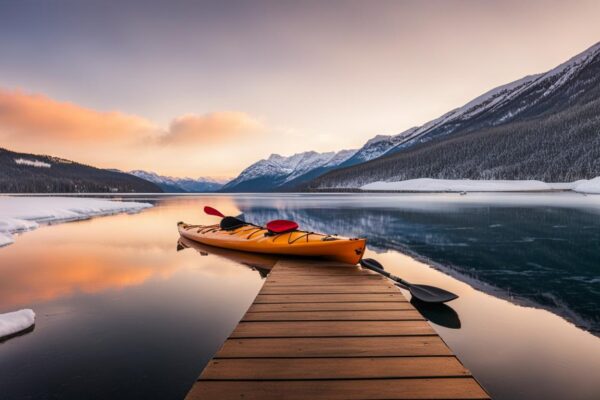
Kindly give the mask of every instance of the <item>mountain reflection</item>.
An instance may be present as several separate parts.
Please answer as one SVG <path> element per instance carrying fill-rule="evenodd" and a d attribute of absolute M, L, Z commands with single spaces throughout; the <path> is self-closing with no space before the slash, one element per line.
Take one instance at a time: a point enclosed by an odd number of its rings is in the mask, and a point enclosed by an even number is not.
<path fill-rule="evenodd" d="M 369 249 L 378 252 L 392 250 L 403 251 L 426 259 L 435 266 L 458 274 L 464 279 L 473 280 L 480 289 L 502 296 L 521 303 L 537 305 L 550 310 L 591 331 L 600 332 L 600 316 L 597 311 L 600 306 L 600 215 L 583 210 L 570 208 L 534 207 L 479 205 L 427 208 L 395 206 L 374 208 L 340 207 L 328 207 L 322 202 L 313 207 L 291 207 L 281 208 L 280 204 L 269 205 L 268 201 L 256 202 L 246 200 L 237 204 L 249 222 L 260 223 L 274 219 L 289 219 L 297 221 L 302 229 L 352 236 L 367 237 Z"/>

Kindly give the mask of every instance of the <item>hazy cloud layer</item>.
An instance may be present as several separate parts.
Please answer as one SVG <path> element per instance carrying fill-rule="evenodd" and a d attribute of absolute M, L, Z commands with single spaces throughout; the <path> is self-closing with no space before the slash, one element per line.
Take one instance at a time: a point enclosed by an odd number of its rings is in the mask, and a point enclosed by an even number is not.
<path fill-rule="evenodd" d="M 0 133 L 4 137 L 8 136 L 15 140 L 29 141 L 33 139 L 38 140 L 65 140 L 81 142 L 93 142 L 99 140 L 125 139 L 130 140 L 139 140 L 153 133 L 155 129 L 152 124 L 142 118 L 117 112 L 100 112 L 88 109 L 66 102 L 59 102 L 42 95 L 25 93 L 21 91 L 11 91 L 0 89 Z"/>
<path fill-rule="evenodd" d="M 201 115 L 187 115 L 179 117 L 173 120 L 166 135 L 162 137 L 162 142 L 168 144 L 184 145 L 189 144 L 218 144 L 224 141 L 235 139 L 237 136 L 244 135 L 259 134 L 265 131 L 265 127 L 257 120 L 245 113 L 239 112 L 228 111 L 226 112 L 217 112 Z"/>
<path fill-rule="evenodd" d="M 102 167 L 111 167 L 125 170 L 139 168 L 174 173 L 178 164 L 187 166 L 188 173 L 193 175 L 194 165 L 198 170 L 197 175 L 214 173 L 214 168 L 208 168 L 199 161 L 211 159 L 208 148 L 213 152 L 220 147 L 228 147 L 232 142 L 241 143 L 248 142 L 267 131 L 266 127 L 257 119 L 243 112 L 233 111 L 214 112 L 201 115 L 187 114 L 173 119 L 168 128 L 162 128 L 143 118 L 115 111 L 105 112 L 82 107 L 72 103 L 56 101 L 46 96 L 26 93 L 22 91 L 0 89 L 0 135 L 1 145 L 13 150 L 46 154 L 64 157 Z M 224 169 L 221 174 L 235 173 Z"/>

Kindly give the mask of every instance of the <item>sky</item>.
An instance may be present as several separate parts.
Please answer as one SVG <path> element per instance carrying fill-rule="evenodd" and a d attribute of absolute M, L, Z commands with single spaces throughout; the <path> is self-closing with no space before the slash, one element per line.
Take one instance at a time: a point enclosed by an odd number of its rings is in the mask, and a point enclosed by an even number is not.
<path fill-rule="evenodd" d="M 435 118 L 493 88 L 530 74 L 544 72 L 600 41 L 600 2 L 594 1 L 296 1 L 156 1 L 0 0 L 0 146 L 12 150 L 57 156 L 100 167 L 126 170 L 143 169 L 166 175 L 232 177 L 252 163 L 273 153 L 288 155 L 307 150 L 330 151 L 359 147 L 376 134 L 395 134 Z"/>

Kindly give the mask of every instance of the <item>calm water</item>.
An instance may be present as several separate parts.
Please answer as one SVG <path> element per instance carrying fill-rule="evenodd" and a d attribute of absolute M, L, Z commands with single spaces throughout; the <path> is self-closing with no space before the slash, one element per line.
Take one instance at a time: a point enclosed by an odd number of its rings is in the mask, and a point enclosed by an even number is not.
<path fill-rule="evenodd" d="M 0 249 L 0 313 L 28 306 L 38 313 L 34 331 L 0 343 L 0 399 L 97 399 L 112 398 L 181 399 L 207 362 L 239 320 L 260 289 L 265 271 L 247 265 L 268 267 L 272 260 L 227 254 L 201 256 L 201 249 L 179 247 L 175 222 L 213 222 L 200 213 L 206 203 L 233 215 L 243 212 L 246 219 L 259 222 L 277 218 L 296 219 L 304 228 L 354 236 L 363 235 L 369 239 L 369 256 L 379 259 L 389 270 L 409 280 L 442 286 L 462 296 L 443 310 L 422 310 L 434 323 L 434 327 L 495 399 L 600 399 L 600 283 L 600 197 L 569 194 L 535 195 L 253 195 L 144 198 L 157 206 L 137 215 L 119 215 L 41 228 L 18 237 L 16 244 Z"/>

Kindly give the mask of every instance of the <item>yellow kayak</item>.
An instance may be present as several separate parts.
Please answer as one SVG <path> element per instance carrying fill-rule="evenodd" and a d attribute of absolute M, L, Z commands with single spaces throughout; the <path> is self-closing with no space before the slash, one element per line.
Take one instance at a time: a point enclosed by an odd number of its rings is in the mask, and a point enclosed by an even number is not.
<path fill-rule="evenodd" d="M 181 236 L 188 239 L 211 246 L 257 253 L 296 256 L 319 257 L 351 264 L 357 264 L 362 257 L 366 246 L 366 239 L 348 238 L 297 230 L 281 233 L 274 233 L 263 227 L 247 224 L 233 229 L 223 230 L 219 224 L 211 225 L 190 225 L 179 221 L 178 229 Z"/>

